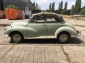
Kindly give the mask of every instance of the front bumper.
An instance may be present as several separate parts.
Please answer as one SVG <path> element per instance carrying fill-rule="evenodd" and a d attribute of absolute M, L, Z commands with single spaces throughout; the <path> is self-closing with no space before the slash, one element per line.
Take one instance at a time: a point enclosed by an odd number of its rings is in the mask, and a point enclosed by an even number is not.
<path fill-rule="evenodd" d="M 75 31 L 79 34 L 77 35 L 80 36 L 81 35 L 81 31 Z"/>
<path fill-rule="evenodd" d="M 9 37 L 6 32 L 4 32 L 4 36 L 7 37 Z"/>

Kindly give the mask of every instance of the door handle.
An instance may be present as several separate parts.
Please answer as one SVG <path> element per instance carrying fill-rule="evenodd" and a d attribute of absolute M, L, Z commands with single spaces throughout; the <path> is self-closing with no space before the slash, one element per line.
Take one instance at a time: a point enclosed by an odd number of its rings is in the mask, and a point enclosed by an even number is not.
<path fill-rule="evenodd" d="M 45 26 L 46 27 L 45 23 L 43 26 Z"/>

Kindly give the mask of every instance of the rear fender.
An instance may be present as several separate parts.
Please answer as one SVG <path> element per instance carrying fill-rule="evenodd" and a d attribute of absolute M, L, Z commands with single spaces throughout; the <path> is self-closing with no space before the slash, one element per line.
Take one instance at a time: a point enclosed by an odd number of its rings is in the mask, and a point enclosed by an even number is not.
<path fill-rule="evenodd" d="M 62 27 L 58 29 L 57 29 L 55 33 L 56 38 L 58 35 L 59 34 L 62 32 L 67 32 L 71 35 L 77 35 L 78 34 L 75 29 L 74 29 L 70 27 Z"/>

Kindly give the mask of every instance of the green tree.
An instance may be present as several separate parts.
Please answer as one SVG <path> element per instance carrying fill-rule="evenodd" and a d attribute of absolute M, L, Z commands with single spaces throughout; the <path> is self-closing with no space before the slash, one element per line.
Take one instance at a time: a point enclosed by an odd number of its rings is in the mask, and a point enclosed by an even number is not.
<path fill-rule="evenodd" d="M 63 2 L 62 0 L 59 4 L 58 13 L 62 13 L 61 12 L 63 9 Z"/>
<path fill-rule="evenodd" d="M 61 11 L 63 8 L 63 1 L 61 1 Z"/>
<path fill-rule="evenodd" d="M 18 9 L 18 7 L 14 5 L 9 5 L 5 8 L 9 8 Z"/>
<path fill-rule="evenodd" d="M 80 12 L 81 8 L 81 0 L 76 0 L 75 7 L 75 12 L 76 14 Z"/>
<path fill-rule="evenodd" d="M 33 1 L 32 10 L 35 10 L 36 6 L 36 3 L 34 2 Z"/>
<path fill-rule="evenodd" d="M 54 13 L 55 7 L 55 3 L 53 1 L 52 6 L 52 10 Z"/>
<path fill-rule="evenodd" d="M 75 12 L 75 7 L 76 6 L 72 5 L 71 12 L 69 13 L 73 15 Z"/>
<path fill-rule="evenodd" d="M 67 10 L 67 2 L 65 2 L 64 10 Z"/>
<path fill-rule="evenodd" d="M 33 9 L 31 10 L 40 10 L 40 5 L 39 7 L 38 3 L 33 2 Z"/>
<path fill-rule="evenodd" d="M 61 8 L 61 3 L 59 3 L 58 11 L 59 10 L 60 12 Z"/>
<path fill-rule="evenodd" d="M 85 7 L 83 7 L 80 12 L 80 14 L 85 16 Z"/>
<path fill-rule="evenodd" d="M 50 2 L 49 9 L 50 10 L 52 10 L 52 7 Z"/>
<path fill-rule="evenodd" d="M 63 10 L 62 12 L 61 10 L 61 14 L 65 14 L 63 15 L 67 14 L 67 10 Z"/>
<path fill-rule="evenodd" d="M 39 7 L 37 2 L 36 5 L 36 10 L 39 10 Z"/>

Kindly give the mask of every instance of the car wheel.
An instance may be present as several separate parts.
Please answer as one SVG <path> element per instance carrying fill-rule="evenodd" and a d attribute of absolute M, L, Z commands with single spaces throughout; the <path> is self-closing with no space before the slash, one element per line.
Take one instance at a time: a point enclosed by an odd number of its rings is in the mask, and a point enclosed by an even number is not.
<path fill-rule="evenodd" d="M 70 37 L 71 36 L 67 33 L 60 33 L 58 36 L 58 41 L 61 43 L 65 43 L 69 41 Z"/>
<path fill-rule="evenodd" d="M 22 34 L 18 33 L 13 33 L 11 36 L 11 42 L 13 43 L 17 43 L 22 42 L 24 38 L 23 38 Z"/>

